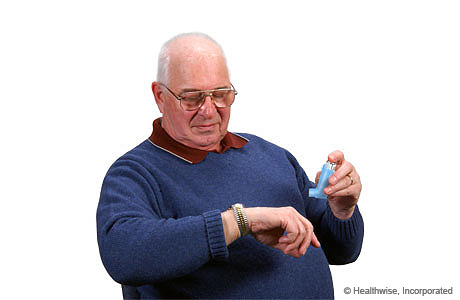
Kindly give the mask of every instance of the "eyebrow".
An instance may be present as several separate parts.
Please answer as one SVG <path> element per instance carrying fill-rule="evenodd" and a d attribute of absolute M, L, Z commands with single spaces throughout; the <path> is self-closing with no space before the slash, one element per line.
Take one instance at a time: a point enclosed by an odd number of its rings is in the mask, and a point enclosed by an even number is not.
<path fill-rule="evenodd" d="M 205 91 L 207 90 L 202 90 L 191 88 L 185 88 L 181 90 L 181 94 L 183 93 L 192 92 Z M 231 87 L 227 86 L 223 86 L 219 87 L 211 89 L 210 90 L 228 89 L 231 89 Z"/>

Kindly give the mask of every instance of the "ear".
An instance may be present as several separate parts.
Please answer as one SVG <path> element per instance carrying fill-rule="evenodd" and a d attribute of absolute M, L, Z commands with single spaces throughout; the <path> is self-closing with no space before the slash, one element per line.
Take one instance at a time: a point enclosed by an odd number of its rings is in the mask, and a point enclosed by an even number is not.
<path fill-rule="evenodd" d="M 163 108 L 164 104 L 163 93 L 161 87 L 158 83 L 159 82 L 153 82 L 151 86 L 154 97 L 159 110 L 163 115 Z"/>

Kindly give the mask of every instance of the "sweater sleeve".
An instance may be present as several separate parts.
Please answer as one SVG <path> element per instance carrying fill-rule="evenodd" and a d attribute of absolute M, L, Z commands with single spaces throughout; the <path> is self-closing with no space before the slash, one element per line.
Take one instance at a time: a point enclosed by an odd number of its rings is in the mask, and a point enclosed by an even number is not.
<path fill-rule="evenodd" d="M 295 169 L 297 181 L 300 191 L 305 202 L 305 213 L 307 218 L 313 224 L 315 233 L 320 241 L 323 250 L 330 264 L 335 264 L 337 265 L 350 263 L 356 260 L 360 253 L 362 245 L 364 233 L 364 223 L 357 205 L 352 216 L 346 220 L 340 220 L 333 214 L 326 199 L 309 198 L 309 188 L 313 188 L 317 186 L 307 178 L 308 177 L 291 153 L 287 152 L 288 158 Z"/>
<path fill-rule="evenodd" d="M 109 169 L 102 186 L 97 213 L 97 229 L 100 254 L 104 265 L 111 277 L 119 283 L 129 285 L 141 285 L 176 278 L 191 273 L 210 261 L 228 256 L 220 211 L 216 210 L 205 212 L 200 215 L 181 218 L 163 218 L 158 205 L 157 197 L 161 196 L 161 192 L 152 175 L 139 164 L 133 161 L 120 159 Z"/>

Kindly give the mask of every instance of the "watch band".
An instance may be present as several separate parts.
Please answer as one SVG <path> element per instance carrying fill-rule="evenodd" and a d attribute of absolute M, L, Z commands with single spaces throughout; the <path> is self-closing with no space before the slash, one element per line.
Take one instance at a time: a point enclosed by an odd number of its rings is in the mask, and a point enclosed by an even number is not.
<path fill-rule="evenodd" d="M 239 203 L 237 203 L 230 206 L 233 211 L 237 222 L 241 237 L 242 237 L 249 234 L 250 233 L 248 221 L 245 213 L 243 208 L 244 208 L 243 204 Z"/>

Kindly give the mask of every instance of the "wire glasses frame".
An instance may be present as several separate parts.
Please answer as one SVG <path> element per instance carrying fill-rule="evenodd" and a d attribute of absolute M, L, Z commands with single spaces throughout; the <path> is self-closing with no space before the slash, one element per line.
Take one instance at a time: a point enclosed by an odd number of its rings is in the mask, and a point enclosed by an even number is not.
<path fill-rule="evenodd" d="M 227 88 L 207 90 L 193 91 L 189 92 L 185 92 L 178 96 L 170 89 L 163 83 L 158 83 L 164 87 L 179 101 L 182 108 L 187 111 L 193 111 L 199 109 L 203 104 L 206 97 L 210 96 L 217 108 L 221 108 L 230 107 L 233 103 L 237 92 L 230 82 L 231 88 Z"/>

